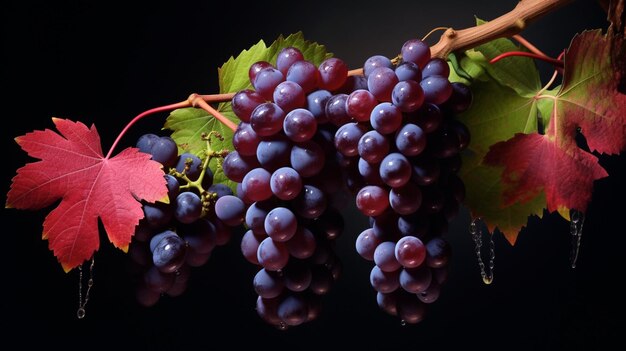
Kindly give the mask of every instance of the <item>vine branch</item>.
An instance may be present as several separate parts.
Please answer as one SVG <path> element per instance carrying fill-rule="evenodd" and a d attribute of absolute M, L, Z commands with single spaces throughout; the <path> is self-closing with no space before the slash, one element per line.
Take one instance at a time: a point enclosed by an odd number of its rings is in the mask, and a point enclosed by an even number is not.
<path fill-rule="evenodd" d="M 520 0 L 516 7 L 509 12 L 493 20 L 482 25 L 460 30 L 449 29 L 443 34 L 438 43 L 431 47 L 431 56 L 436 57 L 446 58 L 450 52 L 469 49 L 498 38 L 509 37 L 519 33 L 532 21 L 572 1 L 573 0 Z"/>

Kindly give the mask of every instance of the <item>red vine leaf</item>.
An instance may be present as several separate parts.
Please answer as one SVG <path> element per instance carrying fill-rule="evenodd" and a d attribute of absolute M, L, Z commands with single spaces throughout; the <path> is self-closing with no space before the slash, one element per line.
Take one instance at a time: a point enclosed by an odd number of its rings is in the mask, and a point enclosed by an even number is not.
<path fill-rule="evenodd" d="M 568 149 L 562 149 L 546 135 L 520 133 L 515 135 L 511 140 L 494 144 L 483 161 L 488 165 L 504 165 L 502 180 L 505 185 L 503 206 L 509 206 L 517 202 L 525 202 L 535 198 L 540 191 L 544 190 L 549 211 L 556 211 L 562 208 L 572 208 L 585 211 L 593 190 L 593 181 L 607 176 L 606 171 L 599 165 L 595 156 L 580 149 L 575 146 Z"/>
<path fill-rule="evenodd" d="M 91 257 L 99 247 L 98 218 L 100 218 L 111 242 L 117 247 L 126 251 L 136 226 L 143 215 L 139 199 L 153 202 L 166 197 L 167 189 L 160 164 L 150 160 L 150 155 L 142 153 L 134 148 L 128 148 L 113 158 L 104 158 L 99 138 L 95 125 L 90 128 L 79 122 L 54 118 L 53 121 L 60 134 L 48 129 L 29 133 L 15 139 L 23 150 L 40 161 L 29 163 L 17 171 L 7 197 L 6 208 L 38 209 L 48 206 L 61 199 L 60 204 L 48 214 L 43 225 L 43 239 L 49 240 L 49 246 L 65 271 L 69 271 Z"/>
<path fill-rule="evenodd" d="M 563 84 L 556 96 L 544 96 L 553 101 L 550 123 L 546 135 L 532 134 L 516 134 L 513 138 L 493 145 L 484 159 L 485 164 L 493 166 L 504 166 L 502 177 L 504 188 L 502 206 L 528 201 L 542 191 L 546 194 L 547 209 L 551 211 L 569 209 L 585 211 L 592 195 L 593 181 L 608 176 L 607 172 L 599 165 L 597 157 L 579 148 L 576 143 L 575 138 L 578 128 L 583 133 L 591 150 L 609 154 L 615 154 L 626 148 L 626 96 L 618 91 L 619 74 L 611 64 L 611 41 L 599 31 L 587 31 L 575 37 L 564 58 L 565 65 Z"/>

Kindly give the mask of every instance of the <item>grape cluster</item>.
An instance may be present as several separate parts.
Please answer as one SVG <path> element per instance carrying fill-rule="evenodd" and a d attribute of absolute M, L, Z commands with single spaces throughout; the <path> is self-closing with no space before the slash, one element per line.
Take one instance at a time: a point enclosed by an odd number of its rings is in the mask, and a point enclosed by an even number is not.
<path fill-rule="evenodd" d="M 321 296 L 326 295 L 340 275 L 342 267 L 339 259 L 334 252 L 334 238 L 336 238 L 343 226 L 336 218 L 341 218 L 336 210 L 330 209 L 314 223 L 303 224 L 302 229 L 305 240 L 315 244 L 306 244 L 295 242 L 289 243 L 292 255 L 284 268 L 276 272 L 263 267 L 258 271 L 253 280 L 254 289 L 258 295 L 256 309 L 260 317 L 268 323 L 283 330 L 291 326 L 296 326 L 313 320 L 318 317 L 321 309 Z M 308 246 L 314 247 L 314 251 L 310 252 Z"/>
<path fill-rule="evenodd" d="M 146 306 L 154 305 L 162 294 L 177 296 L 185 291 L 190 273 L 190 267 L 199 267 L 207 262 L 213 249 L 218 245 L 225 245 L 231 237 L 229 224 L 234 224 L 231 216 L 238 201 L 243 212 L 243 204 L 228 187 L 222 184 L 213 184 L 213 174 L 205 162 L 196 155 L 185 153 L 179 156 L 177 144 L 169 137 L 162 137 L 152 134 L 145 134 L 138 139 L 137 146 L 140 151 L 150 154 L 153 160 L 161 163 L 166 171 L 165 177 L 168 190 L 168 202 L 143 203 L 144 218 L 137 227 L 133 241 L 130 247 L 130 254 L 135 264 L 139 283 L 137 290 L 137 298 L 140 303 Z M 234 198 L 235 205 L 230 204 Z"/>
<path fill-rule="evenodd" d="M 423 303 L 434 302 L 447 275 L 446 267 L 451 253 L 449 245 L 441 236 L 447 231 L 448 220 L 455 216 L 464 197 L 464 186 L 457 174 L 461 164 L 459 152 L 469 144 L 469 132 L 463 124 L 453 118 L 455 114 L 466 110 L 471 102 L 471 93 L 464 84 L 448 82 L 449 67 L 445 59 L 431 58 L 429 46 L 419 40 L 409 40 L 401 48 L 401 61 L 395 66 L 389 58 L 379 55 L 368 58 L 362 68 L 368 89 L 359 89 L 348 95 L 345 105 L 346 113 L 353 121 L 340 127 L 335 136 L 335 145 L 338 151 L 349 160 L 347 167 L 356 197 L 356 207 L 369 218 L 371 227 L 363 231 L 356 240 L 356 251 L 365 259 L 375 263 L 370 275 L 371 286 L 378 292 L 377 301 L 380 307 L 390 314 L 399 316 L 405 323 L 416 323 L 422 320 L 424 313 Z"/>
<path fill-rule="evenodd" d="M 342 217 L 332 206 L 334 195 L 342 185 L 340 169 L 335 159 L 333 140 L 336 127 L 327 123 L 326 105 L 333 91 L 343 86 L 347 77 L 348 67 L 339 59 L 329 58 L 317 67 L 306 60 L 297 48 L 287 47 L 279 52 L 275 65 L 265 62 L 257 62 L 249 68 L 249 77 L 254 90 L 242 90 L 232 98 L 232 109 L 241 121 L 233 137 L 234 151 L 225 156 L 222 169 L 228 178 L 238 183 L 237 195 L 247 205 L 245 223 L 248 229 L 241 242 L 241 249 L 247 260 L 262 267 L 253 282 L 260 297 L 257 306 L 260 315 L 268 322 L 283 327 L 297 325 L 314 318 L 314 297 L 327 291 L 329 271 L 334 265 L 328 262 L 328 255 L 320 256 L 327 240 L 334 240 L 342 231 Z"/>

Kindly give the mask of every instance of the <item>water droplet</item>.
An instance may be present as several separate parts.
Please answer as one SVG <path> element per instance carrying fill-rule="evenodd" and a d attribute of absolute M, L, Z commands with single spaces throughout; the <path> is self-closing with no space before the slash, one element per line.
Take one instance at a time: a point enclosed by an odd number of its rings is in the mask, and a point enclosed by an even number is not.
<path fill-rule="evenodd" d="M 280 322 L 278 326 L 278 329 L 282 330 L 286 330 L 287 328 L 286 324 L 284 322 Z"/>
<path fill-rule="evenodd" d="M 580 212 L 573 209 L 570 215 L 571 221 L 576 224 L 580 221 Z"/>
<path fill-rule="evenodd" d="M 407 323 L 406 322 L 403 318 L 400 322 L 401 326 L 406 326 Z"/>
<path fill-rule="evenodd" d="M 85 309 L 81 307 L 77 311 L 77 315 L 78 319 L 83 319 L 85 317 L 86 313 Z"/>

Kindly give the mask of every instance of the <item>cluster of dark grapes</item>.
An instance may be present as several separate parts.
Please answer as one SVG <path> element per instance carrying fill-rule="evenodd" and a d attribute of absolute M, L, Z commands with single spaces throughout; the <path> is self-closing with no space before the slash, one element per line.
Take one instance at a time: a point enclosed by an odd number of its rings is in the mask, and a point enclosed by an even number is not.
<path fill-rule="evenodd" d="M 190 273 L 190 267 L 199 267 L 207 262 L 213 249 L 217 246 L 226 244 L 230 238 L 229 224 L 241 224 L 232 222 L 225 215 L 222 221 L 220 214 L 232 212 L 229 201 L 239 202 L 243 211 L 243 204 L 228 187 L 222 184 L 213 184 L 213 174 L 205 162 L 196 155 L 185 153 L 179 156 L 177 144 L 169 137 L 146 134 L 139 138 L 137 145 L 140 151 L 150 154 L 154 160 L 162 164 L 166 173 L 165 177 L 168 190 L 168 202 L 143 203 L 144 218 L 137 227 L 130 249 L 130 254 L 135 266 L 138 279 L 137 298 L 142 305 L 151 306 L 158 302 L 161 295 L 178 296 L 185 291 Z"/>
<path fill-rule="evenodd" d="M 249 230 L 242 239 L 241 249 L 247 260 L 262 267 L 253 282 L 259 295 L 257 310 L 266 321 L 281 328 L 297 325 L 316 317 L 315 297 L 328 291 L 328 272 L 333 270 L 338 261 L 334 255 L 323 254 L 326 241 L 335 239 L 342 230 L 342 217 L 332 206 L 334 195 L 342 185 L 339 163 L 331 161 L 336 157 L 332 139 L 337 128 L 327 123 L 325 108 L 334 91 L 342 86 L 346 80 L 348 68 L 341 60 L 329 58 L 318 67 L 305 60 L 299 49 L 288 47 L 279 52 L 275 66 L 267 62 L 257 62 L 249 68 L 249 77 L 255 90 L 241 90 L 232 99 L 233 110 L 241 121 L 233 137 L 234 151 L 226 156 L 223 163 L 224 172 L 228 178 L 238 183 L 237 194 L 247 206 L 245 222 Z"/>
<path fill-rule="evenodd" d="M 380 307 L 388 313 L 400 317 L 406 324 L 422 321 L 425 309 L 423 303 L 432 303 L 438 298 L 441 285 L 447 277 L 446 267 L 451 253 L 449 245 L 441 236 L 447 231 L 448 221 L 455 216 L 464 197 L 464 185 L 456 175 L 461 163 L 459 152 L 469 144 L 469 132 L 463 124 L 453 118 L 455 114 L 466 110 L 471 102 L 471 93 L 464 84 L 448 82 L 449 67 L 445 59 L 431 58 L 429 46 L 419 40 L 408 40 L 401 49 L 401 60 L 396 67 L 389 58 L 379 55 L 368 58 L 363 67 L 364 77 L 367 81 L 367 89 L 354 91 L 346 98 L 345 111 L 354 121 L 340 127 L 335 137 L 335 146 L 342 155 L 353 160 L 348 166 L 357 190 L 356 207 L 370 218 L 371 227 L 363 231 L 356 240 L 356 250 L 362 257 L 375 263 L 370 275 L 371 286 L 378 292 L 377 301 Z"/>
<path fill-rule="evenodd" d="M 418 39 L 404 43 L 397 63 L 383 56 L 373 56 L 365 62 L 362 75 L 349 75 L 346 64 L 338 58 L 327 59 L 318 66 L 306 61 L 299 49 L 288 47 L 280 51 L 274 65 L 264 61 L 255 63 L 248 70 L 253 89 L 240 91 L 233 97 L 232 108 L 241 121 L 233 138 L 234 151 L 226 157 L 223 164 L 225 173 L 230 179 L 239 183 L 237 194 L 248 206 L 245 221 L 249 229 L 242 242 L 242 250 L 247 260 L 265 267 L 258 273 L 259 311 L 267 311 L 265 300 L 287 285 L 284 271 L 292 260 L 306 258 L 298 250 L 317 241 L 305 226 L 319 219 L 341 186 L 337 181 L 343 179 L 348 189 L 355 194 L 357 208 L 370 218 L 371 227 L 362 232 L 356 241 L 357 250 L 363 257 L 376 263 L 371 275 L 371 283 L 378 292 L 378 304 L 386 311 L 409 323 L 416 323 L 422 319 L 424 308 L 422 304 L 436 301 L 445 276 L 451 249 L 441 235 L 447 231 L 447 221 L 455 215 L 464 196 L 464 186 L 456 174 L 460 167 L 459 152 L 469 144 L 468 129 L 452 117 L 467 108 L 471 102 L 470 90 L 462 84 L 448 82 L 449 67 L 445 59 L 431 58 L 429 46 Z M 284 305 L 270 302 L 267 306 L 277 306 L 277 318 L 265 318 L 274 323 L 279 320 L 287 325 L 298 324 L 307 319 L 290 317 L 306 315 L 289 299 Z"/>
<path fill-rule="evenodd" d="M 260 317 L 268 323 L 282 329 L 308 322 L 313 320 L 319 316 L 321 309 L 321 296 L 326 295 L 340 276 L 342 265 L 334 250 L 334 240 L 340 233 L 343 227 L 342 217 L 335 209 L 331 208 L 324 213 L 320 218 L 312 223 L 303 223 L 301 227 L 302 237 L 296 241 L 287 241 L 290 257 L 285 267 L 277 271 L 261 268 L 254 277 L 253 284 L 255 290 L 258 295 L 256 309 Z M 250 230 L 242 243 L 243 252 L 249 254 L 249 250 L 257 246 L 253 233 Z M 252 241 L 252 248 L 248 246 Z M 252 263 L 258 263 L 258 259 Z"/>

